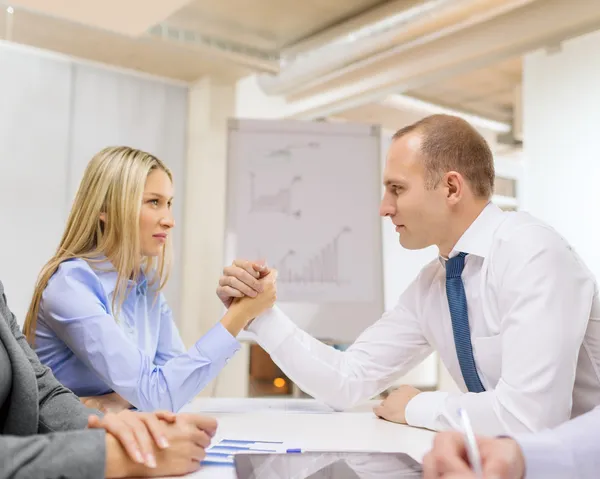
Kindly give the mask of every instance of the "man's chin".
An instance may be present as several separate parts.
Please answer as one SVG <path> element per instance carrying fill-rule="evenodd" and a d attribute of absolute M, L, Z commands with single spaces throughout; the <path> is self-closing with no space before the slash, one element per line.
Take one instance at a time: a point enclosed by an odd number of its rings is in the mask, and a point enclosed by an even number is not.
<path fill-rule="evenodd" d="M 403 239 L 401 235 L 399 237 L 399 242 L 401 246 L 405 249 L 410 250 L 420 250 L 425 248 L 428 246 L 426 246 L 412 242 L 409 239 L 405 238 Z"/>

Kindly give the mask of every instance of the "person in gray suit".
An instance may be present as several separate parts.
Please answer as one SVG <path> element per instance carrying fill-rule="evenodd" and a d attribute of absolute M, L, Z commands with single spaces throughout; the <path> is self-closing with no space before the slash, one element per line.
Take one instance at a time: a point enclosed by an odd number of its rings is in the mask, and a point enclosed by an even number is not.
<path fill-rule="evenodd" d="M 18 478 L 73 478 L 82 479 L 161 476 L 186 474 L 198 469 L 217 427 L 215 419 L 190 414 L 122 412 L 101 417 L 97 411 L 86 408 L 72 392 L 61 385 L 54 377 L 50 369 L 42 365 L 28 344 L 7 304 L 3 286 L 0 281 L 0 479 Z"/>

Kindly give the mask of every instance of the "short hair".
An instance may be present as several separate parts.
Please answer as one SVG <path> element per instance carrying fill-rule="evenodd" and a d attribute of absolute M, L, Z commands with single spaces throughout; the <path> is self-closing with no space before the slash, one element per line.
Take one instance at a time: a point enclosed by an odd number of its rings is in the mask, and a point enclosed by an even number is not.
<path fill-rule="evenodd" d="M 419 133 L 421 137 L 420 153 L 422 154 L 426 172 L 426 187 L 434 188 L 448 171 L 455 171 L 464 176 L 473 189 L 476 196 L 489 198 L 493 194 L 495 175 L 493 155 L 488 144 L 481 134 L 471 125 L 466 121 L 456 116 L 441 114 L 435 114 L 427 117 L 413 124 L 399 130 L 393 135 L 392 140 L 399 139 L 410 133 Z"/>

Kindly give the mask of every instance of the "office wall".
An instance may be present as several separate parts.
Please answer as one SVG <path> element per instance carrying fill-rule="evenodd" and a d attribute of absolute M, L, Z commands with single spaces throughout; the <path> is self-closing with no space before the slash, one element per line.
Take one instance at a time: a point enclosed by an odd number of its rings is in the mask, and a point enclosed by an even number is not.
<path fill-rule="evenodd" d="M 524 145 L 526 161 L 526 185 L 523 204 L 524 208 L 552 225 L 570 241 L 596 276 L 600 276 L 600 216 L 596 214 L 600 206 L 600 80 L 600 31 L 563 43 L 560 50 L 551 52 L 541 50 L 527 55 L 524 64 L 523 98 L 524 102 Z"/>
<path fill-rule="evenodd" d="M 30 300 L 35 279 L 41 267 L 55 249 L 61 234 L 66 217 L 68 154 L 68 137 L 70 125 L 71 66 L 66 60 L 31 53 L 18 49 L 0 45 L 0 218 L 2 222 L 2 235 L 0 239 L 0 280 L 3 282 L 9 305 L 22 324 Z"/>
<path fill-rule="evenodd" d="M 56 249 L 76 190 L 86 165 L 94 153 L 106 146 L 124 144 L 148 150 L 163 159 L 173 170 L 177 195 L 183 197 L 182 188 L 185 164 L 187 108 L 187 87 L 135 74 L 77 62 L 67 57 L 7 43 L 0 43 L 0 215 L 3 225 L 3 234 L 0 240 L 0 280 L 4 283 L 10 306 L 22 324 L 39 270 Z M 176 267 L 166 294 L 177 314 L 179 307 L 179 267 Z M 181 217 L 183 202 L 175 201 L 175 221 Z M 181 238 L 174 232 L 176 250 L 180 250 Z"/>

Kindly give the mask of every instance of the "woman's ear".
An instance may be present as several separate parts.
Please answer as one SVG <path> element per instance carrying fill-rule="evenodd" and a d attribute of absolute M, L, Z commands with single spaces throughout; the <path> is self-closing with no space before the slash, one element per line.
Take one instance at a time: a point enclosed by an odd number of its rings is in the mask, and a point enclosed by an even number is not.
<path fill-rule="evenodd" d="M 102 212 L 102 214 L 101 212 L 99 218 L 102 223 L 105 223 L 106 221 L 106 213 Z"/>

